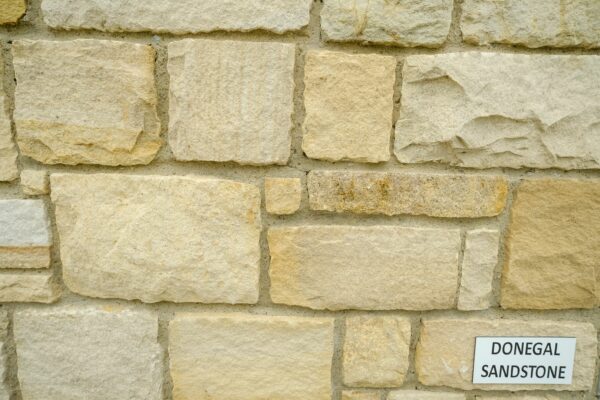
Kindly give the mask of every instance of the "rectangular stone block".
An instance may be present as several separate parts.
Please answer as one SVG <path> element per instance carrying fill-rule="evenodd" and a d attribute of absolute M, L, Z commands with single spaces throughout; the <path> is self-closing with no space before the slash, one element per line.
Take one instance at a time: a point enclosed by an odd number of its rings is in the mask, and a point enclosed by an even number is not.
<path fill-rule="evenodd" d="M 447 392 L 437 392 L 421 390 L 396 390 L 389 393 L 387 400 L 465 400 L 466 398 L 465 394 L 461 393 Z"/>
<path fill-rule="evenodd" d="M 302 184 L 300 178 L 285 178 L 265 177 L 264 183 L 265 197 L 265 206 L 268 213 L 281 215 L 292 214 L 296 212 L 300 208 L 302 196 Z"/>
<path fill-rule="evenodd" d="M 52 240 L 46 208 L 42 200 L 31 200 L 13 199 L 11 200 L 0 200 L 0 268 L 48 268 L 50 264 L 50 248 L 52 244 Z"/>
<path fill-rule="evenodd" d="M 124 2 L 115 2 L 111 0 L 43 0 L 42 9 L 45 23 L 54 28 L 69 29 L 92 29 L 111 32 L 138 32 L 147 31 L 179 34 L 218 31 L 242 31 L 263 30 L 281 33 L 300 30 L 308 25 L 312 0 L 241 0 L 151 0 Z"/>
<path fill-rule="evenodd" d="M 329 400 L 331 396 L 331 367 L 333 352 L 333 323 L 330 319 L 232 314 L 177 314 L 169 326 L 169 347 L 171 376 L 173 380 L 173 400 L 266 400 Z"/>
<path fill-rule="evenodd" d="M 534 55 L 468 52 L 432 55 L 407 56 L 403 69 L 402 102 L 395 137 L 395 154 L 401 163 L 440 162 L 469 168 L 522 167 L 540 168 L 581 169 L 600 168 L 600 115 L 596 111 L 600 106 L 600 56 L 556 55 Z"/>
<path fill-rule="evenodd" d="M 429 47 L 439 47 L 445 42 L 449 33 L 452 16 L 453 2 L 449 0 L 399 0 L 395 1 L 383 0 L 325 0 L 323 9 L 321 13 L 321 25 L 324 38 L 329 41 L 370 43 L 412 47 L 420 46 Z"/>
<path fill-rule="evenodd" d="M 11 273 L 7 272 L 0 274 L 0 302 L 24 302 L 47 303 L 53 303 L 60 297 L 61 291 L 58 283 L 50 271 L 36 272 L 19 273 L 15 272 Z"/>
<path fill-rule="evenodd" d="M 49 190 L 49 183 L 48 174 L 46 170 L 23 169 L 20 175 L 20 183 L 22 188 L 23 194 L 33 196 L 48 194 Z"/>
<path fill-rule="evenodd" d="M 170 43 L 168 47 L 169 55 L 168 68 L 170 79 L 169 143 L 176 159 L 183 161 L 232 161 L 242 164 L 262 165 L 267 164 L 286 164 L 290 154 L 294 84 L 295 48 L 293 44 L 261 42 L 222 41 L 203 39 L 188 39 Z"/>
<path fill-rule="evenodd" d="M 452 218 L 471 218 L 496 216 L 502 212 L 505 206 L 508 189 L 508 180 L 502 176 L 449 174 L 409 173 L 355 171 L 317 171 L 308 173 L 308 186 L 310 209 L 321 211 L 348 212 L 362 214 L 377 214 L 394 215 L 405 214 Z"/>
<path fill-rule="evenodd" d="M 148 311 L 129 309 L 108 305 L 101 308 L 91 307 L 52 308 L 17 310 L 14 315 L 14 334 L 18 364 L 18 377 L 23 400 L 104 400 L 109 399 L 162 400 L 163 373 L 162 369 L 162 351 L 158 343 L 158 316 Z"/>
<path fill-rule="evenodd" d="M 494 396 L 490 396 L 484 395 L 475 397 L 476 400 L 504 400 L 508 399 L 517 400 L 561 400 L 561 398 L 556 395 L 551 394 L 541 395 L 517 395 L 510 393 L 512 394 L 501 396 L 503 395 Z M 562 399 L 566 399 L 563 396 Z"/>
<path fill-rule="evenodd" d="M 423 320 L 419 341 L 416 352 L 416 370 L 420 383 L 430 386 L 445 386 L 467 390 L 477 389 L 488 390 L 508 390 L 512 391 L 531 390 L 583 391 L 591 389 L 594 383 L 595 367 L 598 353 L 596 331 L 592 324 L 572 321 L 566 321 L 478 319 L 450 319 L 439 318 Z M 577 341 L 572 385 L 499 384 L 472 384 L 473 360 L 475 341 L 476 336 L 524 336 L 575 337 Z"/>
<path fill-rule="evenodd" d="M 106 298 L 138 299 L 149 303 L 162 301 L 219 303 L 254 303 L 258 300 L 260 217 L 260 194 L 257 186 L 225 180 L 192 176 L 141 176 L 121 174 L 51 174 L 52 194 L 60 239 L 64 283 L 74 292 L 88 296 Z"/>
<path fill-rule="evenodd" d="M 161 146 L 160 125 L 156 110 L 157 97 L 154 82 L 154 63 L 155 53 L 151 46 L 115 41 L 81 39 L 69 41 L 45 41 L 19 40 L 12 45 L 13 61 L 17 81 L 14 117 L 17 133 L 17 141 L 22 154 L 47 164 L 81 164 L 124 165 L 147 164 L 152 161 Z M 73 9 L 72 3 L 67 9 Z"/>
<path fill-rule="evenodd" d="M 555 0 L 542 2 L 534 0 L 504 1 L 500 2 L 493 0 L 466 0 L 462 5 L 461 27 L 463 39 L 470 44 L 486 45 L 492 43 L 500 43 L 514 45 L 521 45 L 532 48 L 545 47 L 576 47 L 595 48 L 600 47 L 600 3 L 596 0 Z"/>
<path fill-rule="evenodd" d="M 5 24 L 12 24 L 17 23 L 20 18 L 25 14 L 27 7 L 26 0 L 0 0 L 0 25 Z"/>
<path fill-rule="evenodd" d="M 341 396 L 341 400 L 381 400 L 381 396 L 379 392 L 371 391 L 349 390 L 343 390 Z"/>
<path fill-rule="evenodd" d="M 350 309 L 382 310 L 395 309 L 421 310 L 454 308 L 458 278 L 458 255 L 460 247 L 460 232 L 453 229 L 431 229 L 390 226 L 302 226 L 298 227 L 276 227 L 268 230 L 268 241 L 271 258 L 270 266 L 271 300 L 276 303 L 331 310 Z"/>
<path fill-rule="evenodd" d="M 17 150 L 12 138 L 11 125 L 6 104 L 5 103 L 5 93 L 3 87 L 3 79 L 0 79 L 0 181 L 12 181 L 18 177 L 17 159 L 18 155 Z M 4 63 L 2 55 L 0 53 L 0 76 L 4 76 Z M 0 21 L 2 18 L 0 15 Z"/>

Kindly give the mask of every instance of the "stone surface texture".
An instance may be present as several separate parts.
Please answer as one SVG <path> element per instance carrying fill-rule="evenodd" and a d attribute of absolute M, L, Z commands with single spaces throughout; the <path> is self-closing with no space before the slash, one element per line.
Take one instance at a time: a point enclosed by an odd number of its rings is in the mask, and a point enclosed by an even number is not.
<path fill-rule="evenodd" d="M 444 386 L 467 390 L 477 389 L 488 390 L 537 390 L 582 391 L 591 389 L 593 385 L 597 355 L 597 342 L 596 331 L 593 325 L 589 323 L 565 321 L 478 319 L 474 318 L 464 319 L 452 319 L 439 318 L 423 320 L 416 352 L 416 372 L 419 380 L 422 384 L 430 386 Z M 575 337 L 577 340 L 572 385 L 499 384 L 471 384 L 475 340 L 476 336 L 524 336 Z"/>
<path fill-rule="evenodd" d="M 119 174 L 51 174 L 52 198 L 55 209 L 65 284 L 74 292 L 88 296 L 107 298 L 137 299 L 147 302 L 169 301 L 180 302 L 255 303 L 258 297 L 260 214 L 260 194 L 257 186 L 219 179 L 199 177 L 142 176 Z"/>
<path fill-rule="evenodd" d="M 308 173 L 308 188 L 310 209 L 322 211 L 347 212 L 362 214 L 379 214 L 392 215 L 405 214 L 452 218 L 470 218 L 495 216 L 501 213 L 505 206 L 508 190 L 508 180 L 502 176 L 387 172 L 355 171 L 332 171 L 314 170 Z"/>
<path fill-rule="evenodd" d="M 502 278 L 501 303 L 504 308 L 551 309 L 582 308 L 592 308 L 600 305 L 600 195 L 600 182 L 591 180 L 553 179 L 546 178 L 524 180 L 517 189 L 512 209 L 507 245 L 507 255 Z"/>
<path fill-rule="evenodd" d="M 496 396 L 489 395 L 491 396 L 484 395 L 480 396 L 475 396 L 475 400 L 504 400 L 508 399 L 517 400 L 561 400 L 557 395 L 550 394 L 544 395 L 517 395 L 512 393 L 504 396 L 500 395 Z"/>
<path fill-rule="evenodd" d="M 17 161 L 18 153 L 12 138 L 11 125 L 8 112 L 8 105 L 5 98 L 6 94 L 3 87 L 3 79 L 0 79 L 0 181 L 12 181 L 18 177 L 18 170 Z M 2 56 L 0 53 L 0 77 L 4 76 L 4 61 Z M 2 1 L 6 0 L 0 0 L 0 10 L 2 10 Z M 7 0 L 10 4 L 12 0 Z"/>
<path fill-rule="evenodd" d="M 502 54 L 498 53 L 460 52 L 435 55 L 415 55 L 406 58 L 403 69 L 402 102 L 395 137 L 395 154 L 401 163 L 439 162 L 473 168 L 510 167 L 577 169 L 600 168 L 600 56 Z"/>
<path fill-rule="evenodd" d="M 170 369 L 174 387 L 173 400 L 265 400 L 329 400 L 331 395 L 331 367 L 333 352 L 333 321 L 328 319 L 292 317 L 258 316 L 235 314 L 176 314 L 169 327 L 169 339 Z"/>
<path fill-rule="evenodd" d="M 232 161 L 242 164 L 258 165 L 287 163 L 290 153 L 294 84 L 295 46 L 291 44 L 262 42 L 222 41 L 202 39 L 187 39 L 170 43 L 168 47 L 169 54 L 168 69 L 170 77 L 169 143 L 176 159 L 182 161 Z"/>
<path fill-rule="evenodd" d="M 374 163 L 389 160 L 389 143 L 392 130 L 394 88 L 396 61 L 394 57 L 370 54 L 357 55 L 338 52 L 310 50 L 306 56 L 304 83 L 304 104 L 306 113 L 303 125 L 303 137 L 302 148 L 308 157 L 331 161 L 347 160 Z"/>
<path fill-rule="evenodd" d="M 53 303 L 60 297 L 61 293 L 60 287 L 56 279 L 50 271 L 41 271 L 39 272 L 29 272 L 25 273 L 11 272 L 3 272 L 0 276 L 0 302 L 23 302 L 46 303 Z"/>
<path fill-rule="evenodd" d="M 389 393 L 387 400 L 465 400 L 466 398 L 465 394 L 460 393 L 446 392 L 435 392 L 420 390 L 396 390 Z"/>
<path fill-rule="evenodd" d="M 20 18 L 24 15 L 27 9 L 27 5 L 25 0 L 0 0 L 0 25 L 5 24 L 13 24 L 18 22 Z"/>
<path fill-rule="evenodd" d="M 0 400 L 10 400 L 11 392 L 11 385 L 9 379 L 9 368 L 7 350 L 8 346 L 7 341 L 8 337 L 9 317 L 6 311 L 0 311 Z"/>
<path fill-rule="evenodd" d="M 300 178 L 282 178 L 266 177 L 264 183 L 266 209 L 268 213 L 283 215 L 292 214 L 296 212 L 300 208 L 302 196 L 302 183 Z"/>
<path fill-rule="evenodd" d="M 343 349 L 343 380 L 345 385 L 351 387 L 398 387 L 402 385 L 409 369 L 409 357 L 411 338 L 411 323 L 409 319 L 400 317 L 356 316 L 358 317 L 347 317 Z"/>
<path fill-rule="evenodd" d="M 33 196 L 40 195 L 49 194 L 49 184 L 48 173 L 44 170 L 25 169 L 21 171 L 20 178 L 20 182 L 24 194 Z"/>
<path fill-rule="evenodd" d="M 341 400 L 381 400 L 381 395 L 377 392 L 372 391 L 350 390 L 343 390 L 341 396 Z"/>
<path fill-rule="evenodd" d="M 350 309 L 382 310 L 395 309 L 420 310 L 454 308 L 458 277 L 458 254 L 460 247 L 460 235 L 458 230 L 396 227 L 392 226 L 323 226 L 275 227 L 268 230 L 268 241 L 271 258 L 270 266 L 271 300 L 276 303 L 331 310 Z"/>
<path fill-rule="evenodd" d="M 14 319 L 14 333 L 18 363 L 18 376 L 23 399 L 34 400 L 105 400 L 109 399 L 162 400 L 162 352 L 158 343 L 158 319 L 156 314 L 148 311 L 122 309 L 118 306 L 105 306 L 101 308 L 83 307 L 73 308 L 59 307 L 15 311 Z"/>
<path fill-rule="evenodd" d="M 13 61 L 17 81 L 14 117 L 17 133 L 17 142 L 22 154 L 47 164 L 81 164 L 124 165 L 147 164 L 152 161 L 161 146 L 160 125 L 156 110 L 157 97 L 154 82 L 154 50 L 149 45 L 103 40 L 80 39 L 67 41 L 19 40 L 12 45 Z"/>

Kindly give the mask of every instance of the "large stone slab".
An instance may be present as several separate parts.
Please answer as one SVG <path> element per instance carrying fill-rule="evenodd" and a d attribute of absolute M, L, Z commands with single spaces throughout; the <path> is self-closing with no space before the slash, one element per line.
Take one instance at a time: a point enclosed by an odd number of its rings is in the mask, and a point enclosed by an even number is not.
<path fill-rule="evenodd" d="M 145 302 L 171 301 L 180 302 L 230 303 L 254 303 L 258 299 L 260 215 L 260 194 L 257 186 L 230 181 L 204 177 L 141 176 L 118 174 L 52 174 L 51 178 L 52 194 L 59 233 L 64 282 L 74 292 L 88 296 L 107 298 L 139 299 Z"/>
<path fill-rule="evenodd" d="M 158 319 L 156 315 L 148 311 L 122 309 L 117 306 L 107 306 L 100 308 L 52 308 L 19 310 L 14 313 L 14 334 L 18 363 L 18 377 L 23 400 L 102 400 L 111 399 L 162 400 L 163 371 L 162 364 L 162 352 L 158 343 Z"/>
<path fill-rule="evenodd" d="M 169 54 L 168 69 L 170 77 L 170 102 L 169 143 L 176 159 L 184 161 L 233 161 L 243 164 L 286 164 L 290 154 L 294 84 L 293 78 L 295 59 L 295 48 L 293 44 L 261 42 L 221 41 L 201 39 L 187 39 L 170 43 L 168 47 Z"/>
<path fill-rule="evenodd" d="M 454 308 L 458 278 L 458 256 L 460 245 L 460 232 L 454 229 L 431 229 L 390 226 L 303 226 L 299 227 L 275 227 L 268 230 L 268 240 L 271 258 L 270 269 L 271 299 L 276 303 L 331 310 L 350 309 L 382 310 L 393 309 L 424 310 Z"/>
<path fill-rule="evenodd" d="M 0 275 L 0 302 L 22 302 L 45 303 L 52 303 L 58 300 L 61 294 L 61 290 L 59 284 L 51 271 L 41 271 L 39 272 L 28 272 L 24 273 L 14 272 L 5 272 Z"/>
<path fill-rule="evenodd" d="M 504 1 L 486 0 L 466 0 L 462 5 L 462 14 L 461 27 L 463 38 L 466 42 L 481 45 L 493 43 L 515 44 L 534 48 L 541 47 L 578 47 L 595 48 L 600 47 L 600 2 L 593 0 L 557 0 L 541 2 L 537 0 Z"/>
<path fill-rule="evenodd" d="M 0 25 L 5 24 L 13 24 L 17 22 L 25 14 L 27 7 L 26 0 L 0 0 Z"/>
<path fill-rule="evenodd" d="M 17 133 L 17 141 L 22 154 L 44 163 L 53 164 L 85 164 L 120 165 L 148 164 L 155 156 L 161 146 L 160 125 L 156 111 L 157 97 L 154 82 L 154 63 L 155 53 L 151 46 L 124 42 L 86 39 L 67 41 L 44 41 L 18 40 L 12 46 L 14 68 L 17 82 L 14 117 Z"/>
<path fill-rule="evenodd" d="M 529 179 L 522 182 L 517 190 L 512 210 L 507 241 L 507 258 L 503 273 L 501 291 L 501 305 L 506 308 L 552 309 L 579 308 L 592 308 L 600 304 L 600 192 L 600 180 L 538 179 Z"/>
<path fill-rule="evenodd" d="M 477 389 L 488 390 L 546 390 L 583 391 L 591 389 L 593 385 L 597 355 L 597 342 L 596 331 L 593 325 L 589 323 L 566 321 L 478 319 L 450 319 L 439 318 L 423 320 L 416 352 L 416 372 L 421 383 L 430 386 L 445 386 L 467 390 Z M 476 336 L 524 336 L 575 337 L 577 340 L 572 385 L 499 384 L 472 384 L 472 377 L 475 340 Z"/>
<path fill-rule="evenodd" d="M 17 178 L 19 173 L 18 172 L 17 161 L 18 153 L 12 137 L 11 126 L 7 106 L 5 103 L 5 93 L 3 87 L 3 79 L 0 79 L 0 181 L 11 181 Z M 4 76 L 3 72 L 4 68 L 2 55 L 0 53 L 0 76 Z"/>
<path fill-rule="evenodd" d="M 432 47 L 439 47 L 445 42 L 449 33 L 452 16 L 453 0 L 398 0 L 394 1 L 384 0 L 325 0 L 323 9 L 321 13 L 321 24 L 323 33 L 326 40 L 330 41 L 371 43 L 413 47 L 417 46 Z"/>
<path fill-rule="evenodd" d="M 328 319 L 230 314 L 176 314 L 169 327 L 170 370 L 173 381 L 173 400 L 260 400 L 264 399 L 281 400 L 329 400 L 331 396 L 331 368 L 333 352 L 333 321 Z"/>
<path fill-rule="evenodd" d="M 395 154 L 401 163 L 438 162 L 471 168 L 520 167 L 575 169 L 600 168 L 600 56 L 501 54 L 497 53 L 463 52 L 434 55 L 408 56 L 405 61 L 403 71 L 402 102 L 399 119 L 396 125 Z"/>
<path fill-rule="evenodd" d="M 408 173 L 354 171 L 324 171 L 314 170 L 308 173 L 308 186 L 310 209 L 322 211 L 347 212 L 363 214 L 381 214 L 390 215 L 407 214 L 452 218 L 471 217 L 488 217 L 500 214 L 505 206 L 508 189 L 508 182 L 504 176 L 448 174 Z"/>

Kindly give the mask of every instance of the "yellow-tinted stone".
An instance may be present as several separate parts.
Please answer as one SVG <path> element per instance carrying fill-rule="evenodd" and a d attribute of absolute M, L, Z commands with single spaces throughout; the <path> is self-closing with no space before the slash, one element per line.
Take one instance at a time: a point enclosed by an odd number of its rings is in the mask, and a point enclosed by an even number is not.
<path fill-rule="evenodd" d="M 341 400 L 381 400 L 381 395 L 377 392 L 371 391 L 349 390 L 342 391 Z"/>
<path fill-rule="evenodd" d="M 26 195 L 41 195 L 49 193 L 49 184 L 48 173 L 44 170 L 25 169 L 21 171 L 20 179 L 20 183 L 22 187 L 23 193 Z"/>
<path fill-rule="evenodd" d="M 265 178 L 264 184 L 266 209 L 269 213 L 282 215 L 295 213 L 300 208 L 302 193 L 302 186 L 300 178 Z"/>
<path fill-rule="evenodd" d="M 11 24 L 15 23 L 25 14 L 27 7 L 25 0 L 0 0 L 0 24 Z"/>
<path fill-rule="evenodd" d="M 5 94 L 3 88 L 3 81 L 2 77 L 4 76 L 3 70 L 3 59 L 0 53 L 0 181 L 12 181 L 18 177 L 18 172 L 17 161 L 18 153 L 12 137 L 11 124 L 7 107 L 5 107 Z M 2 0 L 0 0 L 0 10 L 2 10 Z"/>

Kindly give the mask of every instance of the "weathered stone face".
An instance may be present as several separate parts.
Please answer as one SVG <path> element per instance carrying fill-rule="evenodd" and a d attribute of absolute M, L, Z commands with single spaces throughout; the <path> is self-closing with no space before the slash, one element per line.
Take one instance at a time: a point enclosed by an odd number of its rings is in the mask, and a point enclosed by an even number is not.
<path fill-rule="evenodd" d="M 27 8 L 26 0 L 0 0 L 0 25 L 5 24 L 13 24 L 17 22 L 25 13 Z M 0 112 L 1 114 L 1 107 Z"/>
<path fill-rule="evenodd" d="M 407 56 L 403 70 L 402 101 L 399 120 L 396 125 L 395 154 L 401 163 L 415 163 L 435 161 L 460 166 L 476 168 L 506 167 L 517 168 L 521 167 L 575 169 L 600 168 L 600 95 L 600 57 L 594 56 L 531 55 L 467 52 L 434 55 Z"/>
<path fill-rule="evenodd" d="M 3 79 L 0 79 L 0 181 L 11 181 L 17 178 L 18 174 L 17 160 L 18 154 L 12 138 L 11 125 L 5 102 L 5 93 L 3 87 Z M 0 53 L 0 77 L 4 75 L 4 63 L 2 55 Z M 0 0 L 0 9 L 2 9 L 2 0 Z"/>
<path fill-rule="evenodd" d="M 341 396 L 341 400 L 379 400 L 382 398 L 378 392 L 371 392 L 356 390 L 343 390 Z"/>
<path fill-rule="evenodd" d="M 180 302 L 255 303 L 258 297 L 260 214 L 260 195 L 257 187 L 232 181 L 195 177 L 141 176 L 118 174 L 51 174 L 52 195 L 60 238 L 64 282 L 72 291 L 88 296 L 107 298 L 140 299 L 145 302 L 171 301 Z"/>
<path fill-rule="evenodd" d="M 490 396 L 484 395 L 475 397 L 476 400 L 504 400 L 508 399 L 521 400 L 561 400 L 558 396 L 550 394 L 544 395 L 517 395 L 513 393 L 505 396 L 498 395 L 500 396 Z"/>
<path fill-rule="evenodd" d="M 333 353 L 333 325 L 332 320 L 291 317 L 255 316 L 236 314 L 177 314 L 169 325 L 169 338 L 170 370 L 174 385 L 173 400 L 260 400 L 264 399 L 283 400 L 329 400 L 331 395 L 331 365 Z"/>
<path fill-rule="evenodd" d="M 47 172 L 43 170 L 25 169 L 21 171 L 20 178 L 20 183 L 22 187 L 23 193 L 26 195 L 41 195 L 49 193 L 49 181 Z"/>
<path fill-rule="evenodd" d="M 270 266 L 271 298 L 274 303 L 303 306 L 315 309 L 367 309 L 377 310 L 398 309 L 421 310 L 454 308 L 458 277 L 458 254 L 460 246 L 459 230 L 409 228 L 389 226 L 304 226 L 299 227 L 276 227 L 268 230 L 268 240 L 271 258 Z"/>
<path fill-rule="evenodd" d="M 150 46 L 123 42 L 99 40 L 43 41 L 19 40 L 12 45 L 14 69 L 17 81 L 14 117 L 17 133 L 17 141 L 22 154 L 44 163 L 53 164 L 82 164 L 123 165 L 148 164 L 155 156 L 161 146 L 160 125 L 156 111 L 156 93 L 154 83 L 154 51 Z"/>
<path fill-rule="evenodd" d="M 0 400 L 10 400 L 11 391 L 11 385 L 8 378 L 9 370 L 7 351 L 7 341 L 9 321 L 8 315 L 6 311 L 1 311 L 0 314 Z"/>
<path fill-rule="evenodd" d="M 516 191 L 516 198 L 513 204 L 507 244 L 507 258 L 502 279 L 501 303 L 504 308 L 555 309 L 576 308 L 591 308 L 600 304 L 600 240 L 600 192 L 600 182 L 589 180 L 578 180 L 530 179 L 522 182 Z"/>
<path fill-rule="evenodd" d="M 465 400 L 466 398 L 465 394 L 460 393 L 446 392 L 431 392 L 423 390 L 396 390 L 389 393 L 387 400 Z"/>
<path fill-rule="evenodd" d="M 170 107 L 169 143 L 176 159 L 184 161 L 198 160 L 205 161 L 234 161 L 238 163 L 259 165 L 270 164 L 286 164 L 290 154 L 294 83 L 295 46 L 291 44 L 224 41 L 187 39 L 169 43 Z"/>
<path fill-rule="evenodd" d="M 28 272 L 24 273 L 21 271 L 0 274 L 0 302 L 22 302 L 45 303 L 53 303 L 60 297 L 61 293 L 60 286 L 50 271 Z"/>
<path fill-rule="evenodd" d="M 268 213 L 283 215 L 295 213 L 300 207 L 302 195 L 302 184 L 300 178 L 276 178 L 266 177 L 264 183 L 266 209 Z"/>

